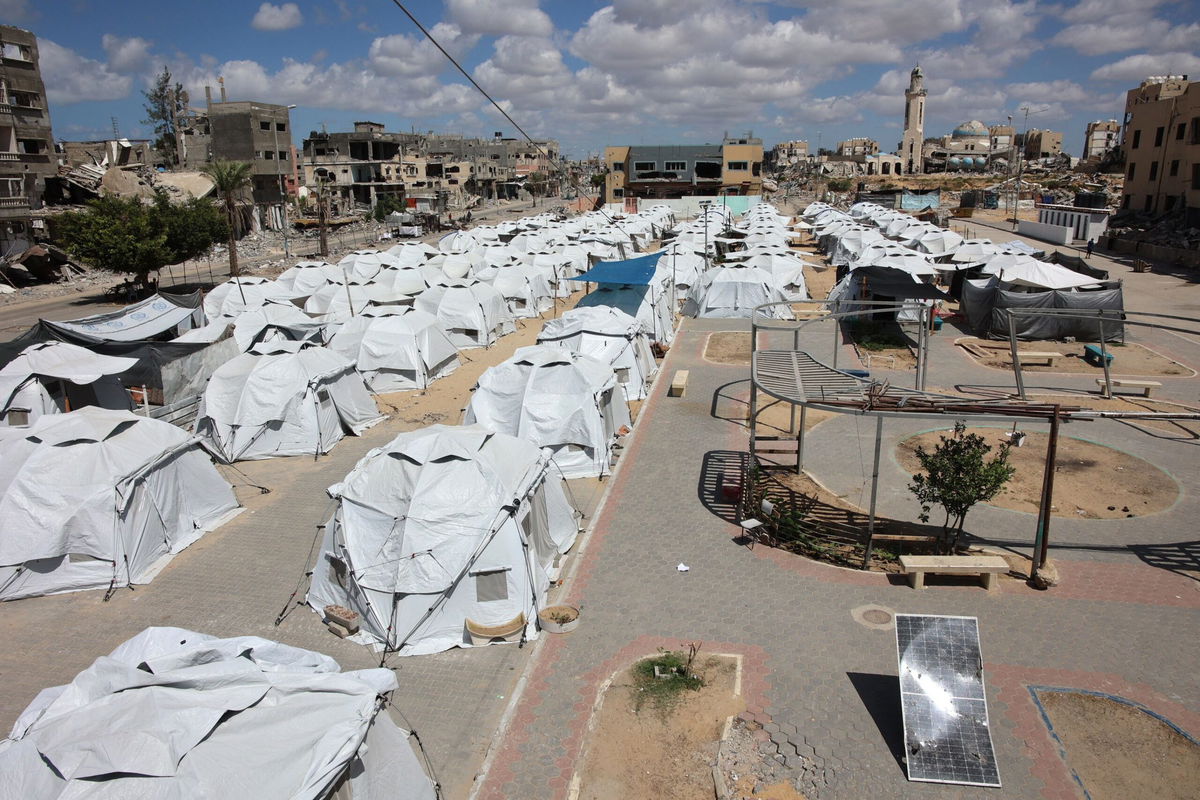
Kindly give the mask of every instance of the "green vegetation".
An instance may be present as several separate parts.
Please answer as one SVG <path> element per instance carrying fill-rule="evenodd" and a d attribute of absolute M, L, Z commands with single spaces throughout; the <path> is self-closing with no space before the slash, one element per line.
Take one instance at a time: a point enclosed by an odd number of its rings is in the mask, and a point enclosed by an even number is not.
<path fill-rule="evenodd" d="M 213 182 L 217 191 L 223 199 L 226 211 L 228 238 L 229 275 L 236 278 L 239 274 L 237 246 L 235 199 L 251 182 L 252 166 L 249 162 L 227 161 L 219 160 L 206 165 L 202 170 Z"/>
<path fill-rule="evenodd" d="M 864 350 L 875 352 L 889 349 L 908 348 L 908 340 L 900 328 L 893 321 L 865 320 L 848 323 L 851 336 L 857 345 Z"/>
<path fill-rule="evenodd" d="M 845 179 L 830 179 L 827 183 L 828 190 L 834 192 L 849 192 L 853 187 L 853 182 L 849 178 Z"/>
<path fill-rule="evenodd" d="M 920 520 L 927 523 L 932 505 L 941 505 L 945 514 L 942 526 L 942 544 L 946 552 L 954 552 L 961 537 L 967 513 L 976 503 L 988 501 L 997 495 L 1016 471 L 1009 463 L 1010 444 L 1002 444 L 994 457 L 989 460 L 985 458 L 992 449 L 980 435 L 967 433 L 964 423 L 956 422 L 952 436 L 940 436 L 940 443 L 930 452 L 919 446 L 914 453 L 924 472 L 914 475 L 908 488 L 917 497 L 922 509 Z"/>
<path fill-rule="evenodd" d="M 699 644 L 690 644 L 688 654 L 678 651 L 668 651 L 659 647 L 659 655 L 638 661 L 632 668 L 635 710 L 640 710 L 647 705 L 665 715 L 672 710 L 686 691 L 697 691 L 705 685 L 704 680 L 692 672 L 694 662 L 699 650 Z M 661 673 L 667 673 L 667 677 L 657 677 L 655 667 Z"/>
<path fill-rule="evenodd" d="M 135 282 L 144 287 L 149 284 L 149 275 L 165 266 L 199 256 L 227 236 L 227 227 L 218 209 L 208 200 L 193 199 L 181 205 L 172 205 L 161 192 L 153 205 L 146 205 L 136 199 L 106 197 L 89 202 L 87 210 L 63 214 L 55 220 L 55 238 L 68 252 L 96 268 L 133 275 Z"/>
<path fill-rule="evenodd" d="M 147 116 L 141 124 L 151 125 L 157 137 L 154 143 L 154 148 L 162 153 L 167 164 L 176 166 L 179 162 L 176 145 L 176 117 L 186 111 L 189 98 L 181 83 L 174 82 L 170 72 L 165 65 L 156 78 L 153 88 L 142 92 L 147 101 L 144 106 Z"/>
<path fill-rule="evenodd" d="M 378 222 L 383 222 L 390 213 L 399 212 L 403 213 L 407 210 L 403 199 L 395 197 L 391 195 L 382 195 L 377 198 L 375 207 L 372 213 L 374 219 Z"/>

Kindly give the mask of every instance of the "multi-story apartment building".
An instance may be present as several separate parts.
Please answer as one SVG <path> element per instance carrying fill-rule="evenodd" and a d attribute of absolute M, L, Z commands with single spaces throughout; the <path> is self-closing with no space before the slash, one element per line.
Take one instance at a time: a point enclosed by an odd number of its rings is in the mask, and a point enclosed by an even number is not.
<path fill-rule="evenodd" d="M 762 140 L 748 136 L 741 138 L 725 138 L 721 144 L 687 145 L 656 145 L 611 146 L 606 148 L 606 202 L 618 202 L 627 197 L 648 198 L 674 198 L 699 195 L 761 195 L 763 150 Z"/>
<path fill-rule="evenodd" d="M 283 203 L 286 190 L 286 179 L 293 174 L 294 162 L 288 106 L 248 101 L 234 101 L 209 104 L 208 114 L 211 131 L 211 160 L 245 161 L 252 165 L 252 195 L 255 206 L 277 206 Z"/>
<path fill-rule="evenodd" d="M 863 137 L 858 137 L 839 142 L 837 146 L 837 154 L 844 157 L 867 156 L 879 154 L 880 147 L 878 142 L 869 138 Z"/>
<path fill-rule="evenodd" d="M 1063 134 L 1059 132 L 1039 129 L 1031 129 L 1025 133 L 1021 139 L 1024 149 L 1025 159 L 1038 159 L 1054 157 L 1062 154 Z"/>
<path fill-rule="evenodd" d="M 399 199 L 405 196 L 405 180 L 414 176 L 417 169 L 411 160 L 422 137 L 418 134 L 386 132 L 382 124 L 368 121 L 355 122 L 353 131 L 332 133 L 314 131 L 303 141 L 301 161 L 305 186 L 324 185 L 334 205 L 348 210 L 355 204 L 373 207 L 381 196 L 386 195 Z"/>
<path fill-rule="evenodd" d="M 16 27 L 0 26 L 0 255 L 24 249 L 32 242 L 43 221 L 38 213 L 42 208 L 46 179 L 57 174 L 57 162 L 45 89 L 40 72 L 37 38 L 33 33 Z"/>
<path fill-rule="evenodd" d="M 1118 145 L 1121 125 L 1118 120 L 1098 120 L 1089 123 L 1086 127 L 1085 136 L 1085 142 L 1081 156 L 1084 160 L 1100 158 Z"/>
<path fill-rule="evenodd" d="M 806 160 L 809 156 L 809 143 L 804 140 L 794 140 L 778 143 L 773 149 L 772 158 L 775 165 L 780 167 Z"/>
<path fill-rule="evenodd" d="M 1181 207 L 1186 208 L 1188 225 L 1200 226 L 1200 82 L 1190 82 L 1186 76 L 1150 77 L 1127 93 L 1122 143 L 1126 158 L 1126 176 L 1121 207 L 1155 213 L 1171 211 Z"/>

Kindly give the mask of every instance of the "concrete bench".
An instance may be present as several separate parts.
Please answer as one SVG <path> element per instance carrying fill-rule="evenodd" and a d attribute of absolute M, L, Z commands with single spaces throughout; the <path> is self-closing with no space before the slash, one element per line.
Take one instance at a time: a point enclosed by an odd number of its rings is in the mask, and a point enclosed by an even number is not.
<path fill-rule="evenodd" d="M 1085 361 L 1095 366 L 1102 366 L 1102 358 L 1110 365 L 1113 361 L 1113 353 L 1102 351 L 1100 347 L 1090 344 L 1084 346 L 1084 355 Z"/>
<path fill-rule="evenodd" d="M 672 397 L 682 397 L 685 392 L 689 376 L 689 370 L 677 370 L 674 374 L 669 388 L 668 395 Z"/>
<path fill-rule="evenodd" d="M 924 577 L 926 573 L 955 575 L 982 575 L 984 587 L 989 590 L 994 588 L 996 574 L 1006 574 L 1009 570 L 1009 564 L 1000 556 L 932 556 L 900 555 L 900 562 L 904 573 L 908 574 L 912 588 L 919 589 L 924 587 Z"/>
<path fill-rule="evenodd" d="M 1110 386 L 1110 394 L 1113 387 L 1127 388 L 1138 388 L 1143 390 L 1143 396 L 1149 398 L 1154 388 L 1163 386 L 1161 382 L 1149 380 L 1138 380 L 1122 378 L 1111 378 L 1109 382 Z M 1104 378 L 1096 378 L 1097 385 L 1103 388 L 1106 382 Z"/>
<path fill-rule="evenodd" d="M 1044 361 L 1048 367 L 1054 367 L 1056 360 L 1065 357 L 1064 354 L 1057 352 L 1042 352 L 1038 351 L 1020 352 L 1018 354 L 1023 365 L 1031 361 Z"/>

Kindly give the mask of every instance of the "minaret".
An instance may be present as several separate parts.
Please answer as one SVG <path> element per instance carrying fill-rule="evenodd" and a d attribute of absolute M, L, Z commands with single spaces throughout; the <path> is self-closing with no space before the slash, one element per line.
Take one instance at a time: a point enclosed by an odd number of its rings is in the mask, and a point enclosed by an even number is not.
<path fill-rule="evenodd" d="M 925 98 L 927 94 L 923 81 L 923 73 L 918 65 L 910 73 L 910 84 L 905 93 L 906 105 L 904 129 L 900 155 L 905 174 L 919 174 L 923 172 L 923 160 L 922 151 L 924 138 L 923 131 Z"/>

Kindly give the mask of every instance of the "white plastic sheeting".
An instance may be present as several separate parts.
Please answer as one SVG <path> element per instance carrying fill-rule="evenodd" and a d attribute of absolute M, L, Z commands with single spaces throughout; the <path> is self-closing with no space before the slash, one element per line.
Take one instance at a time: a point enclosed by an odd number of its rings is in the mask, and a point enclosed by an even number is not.
<path fill-rule="evenodd" d="M 579 526 L 548 456 L 530 442 L 475 426 L 434 426 L 401 434 L 384 447 L 371 450 L 342 481 L 328 489 L 338 505 L 327 525 L 306 601 L 318 612 L 330 603 L 356 610 L 362 617 L 362 640 L 385 643 L 401 655 L 419 655 L 473 644 L 467 629 L 468 619 L 478 626 L 499 626 L 525 616 L 527 638 L 536 637 L 536 615 L 550 585 L 557 555 L 570 549 Z"/>
<path fill-rule="evenodd" d="M 232 319 L 248 310 L 258 308 L 270 301 L 289 302 L 292 295 L 288 289 L 272 280 L 260 277 L 245 276 L 231 279 L 213 288 L 204 298 L 202 306 L 206 319 L 210 322 L 223 318 Z"/>
<path fill-rule="evenodd" d="M 440 322 L 430 314 L 411 308 L 401 309 L 372 309 L 342 325 L 327 347 L 354 363 L 371 390 L 381 393 L 426 388 L 432 381 L 450 374 L 459 366 L 458 351 L 450 341 Z"/>
<path fill-rule="evenodd" d="M 495 343 L 498 338 L 516 330 L 513 317 L 503 296 L 492 286 L 479 282 L 453 281 L 446 285 L 432 286 L 417 297 L 414 304 L 417 309 L 435 316 L 446 329 L 452 343 L 459 349 L 486 347 Z"/>
<path fill-rule="evenodd" d="M 196 432 L 205 438 L 208 446 L 226 461 L 251 460 L 282 456 L 326 454 L 348 431 L 357 435 L 383 418 L 358 373 L 347 359 L 324 347 L 309 347 L 290 353 L 282 342 L 271 343 L 269 354 L 253 350 L 230 360 L 214 372 L 203 394 L 196 421 Z"/>
<path fill-rule="evenodd" d="M 547 311 L 553 306 L 553 291 L 544 272 L 531 264 L 517 263 L 499 268 L 491 282 L 492 286 L 504 297 L 510 312 L 516 318 L 530 318 L 539 316 L 543 312 Z"/>
<path fill-rule="evenodd" d="M 64 342 L 41 342 L 29 346 L 0 370 L 0 427 L 18 424 L 23 427 L 32 424 L 44 415 L 61 413 L 69 407 L 98 406 L 105 408 L 130 410 L 132 406 L 130 395 L 115 376 L 137 365 L 137 359 L 96 354 L 82 347 Z"/>
<path fill-rule="evenodd" d="M 623 392 L 618 386 L 614 371 L 607 363 L 560 347 L 538 345 L 518 348 L 511 358 L 486 370 L 480 377 L 464 415 L 464 424 L 479 424 L 488 429 L 522 438 L 548 450 L 562 475 L 567 478 L 596 477 L 609 474 L 614 444 L 620 431 L 632 425 Z"/>
<path fill-rule="evenodd" d="M 324 337 L 325 323 L 309 316 L 291 303 L 269 302 L 260 307 L 240 314 L 233 323 L 233 336 L 240 351 L 244 352 L 259 343 L 283 340 L 321 343 Z"/>
<path fill-rule="evenodd" d="M 1098 279 L 1079 273 L 1059 265 L 1041 261 L 1027 255 L 998 254 L 990 257 L 982 269 L 983 273 L 996 276 L 1003 283 L 1040 289 L 1064 289 L 1098 285 Z"/>
<path fill-rule="evenodd" d="M 0 599 L 6 600 L 39 595 L 148 582 L 171 556 L 228 519 L 239 508 L 232 490 L 191 435 L 170 424 L 121 411 L 88 407 L 66 414 L 45 416 L 28 430 L 8 429 L 0 438 Z"/>
<path fill-rule="evenodd" d="M 333 658 L 252 636 L 222 639 L 179 628 L 150 627 L 91 664 L 68 685 L 44 689 L 22 713 L 8 739 L 0 741 L 0 800 L 62 800 L 87 797 L 132 800 L 235 797 L 316 800 L 347 792 L 350 800 L 434 800 L 436 792 L 403 731 L 391 721 L 382 701 L 398 686 L 393 672 L 384 668 L 342 672 Z"/>
<path fill-rule="evenodd" d="M 782 302 L 788 299 L 776 280 L 770 273 L 755 267 L 720 267 L 706 272 L 698 284 L 692 288 L 684 306 L 684 313 L 696 317 L 746 318 L 752 315 L 756 307 L 767 303 Z M 781 319 L 792 319 L 792 313 L 788 307 L 780 305 L 770 308 L 769 316 Z"/>
<path fill-rule="evenodd" d="M 599 306 L 572 309 L 563 313 L 561 317 L 547 321 L 543 326 L 538 338 L 538 343 L 564 348 L 593 357 L 609 365 L 614 371 L 628 401 L 640 400 L 646 397 L 649 385 L 657 369 L 648 335 L 635 318 L 616 308 Z"/>

